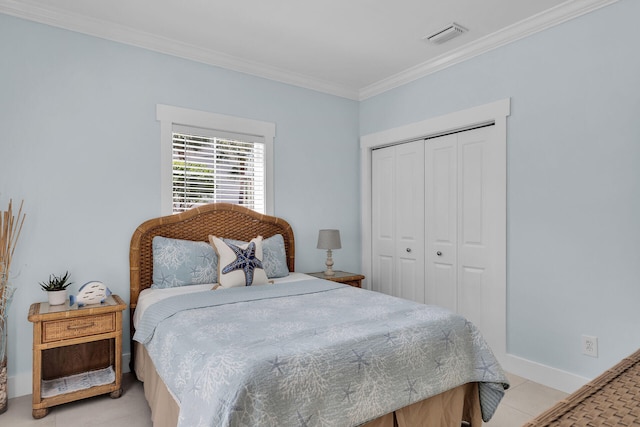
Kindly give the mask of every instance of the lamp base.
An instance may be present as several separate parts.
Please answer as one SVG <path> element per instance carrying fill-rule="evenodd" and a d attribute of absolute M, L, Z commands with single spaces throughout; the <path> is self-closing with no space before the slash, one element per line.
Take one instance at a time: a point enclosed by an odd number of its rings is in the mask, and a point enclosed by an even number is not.
<path fill-rule="evenodd" d="M 332 259 L 332 250 L 330 249 L 328 250 L 327 251 L 327 259 L 325 263 L 327 268 L 324 272 L 325 277 L 326 276 L 334 276 L 335 272 L 333 271 L 332 267 L 334 263 Z"/>

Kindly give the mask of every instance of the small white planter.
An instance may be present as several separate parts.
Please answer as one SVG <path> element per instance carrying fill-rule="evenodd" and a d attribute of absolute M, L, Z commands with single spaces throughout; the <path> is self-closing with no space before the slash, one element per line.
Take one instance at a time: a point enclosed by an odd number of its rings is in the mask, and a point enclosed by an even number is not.
<path fill-rule="evenodd" d="M 67 298 L 67 290 L 61 290 L 57 291 L 47 291 L 49 304 L 52 305 L 61 305 L 65 303 Z"/>

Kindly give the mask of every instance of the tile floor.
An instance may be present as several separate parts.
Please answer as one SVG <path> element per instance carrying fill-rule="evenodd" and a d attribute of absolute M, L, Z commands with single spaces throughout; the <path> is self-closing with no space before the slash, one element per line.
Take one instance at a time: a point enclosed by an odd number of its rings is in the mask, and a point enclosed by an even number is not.
<path fill-rule="evenodd" d="M 493 418 L 484 426 L 491 427 L 517 427 L 521 426 L 525 423 L 567 396 L 567 393 L 562 392 L 539 384 L 525 379 L 512 374 L 507 374 L 509 379 L 510 385 Z"/>
<path fill-rule="evenodd" d="M 123 381 L 124 395 L 118 399 L 112 399 L 107 395 L 67 404 L 52 408 L 47 416 L 39 420 L 34 420 L 31 415 L 31 395 L 23 396 L 9 400 L 8 411 L 0 416 L 0 427 L 25 427 L 29 426 L 48 427 L 104 427 L 108 426 L 151 427 L 150 412 L 143 395 L 142 384 L 135 380 L 131 374 L 125 374 Z M 509 375 L 511 386 L 492 420 L 484 426 L 491 427 L 518 427 L 566 396 L 565 393 L 549 388 L 513 375 Z"/>

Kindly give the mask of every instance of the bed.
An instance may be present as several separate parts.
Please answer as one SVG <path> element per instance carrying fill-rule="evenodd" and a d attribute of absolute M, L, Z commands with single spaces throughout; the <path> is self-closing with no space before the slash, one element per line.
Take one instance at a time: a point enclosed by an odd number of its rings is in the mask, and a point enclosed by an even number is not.
<path fill-rule="evenodd" d="M 360 426 L 375 427 L 480 425 L 491 418 L 508 385 L 507 378 L 476 328 L 470 322 L 443 309 L 319 279 L 295 272 L 295 238 L 288 221 L 229 204 L 209 204 L 178 214 L 147 220 L 132 235 L 130 250 L 132 369 L 144 385 L 145 396 L 151 408 L 154 426 L 246 426 Z M 250 249 L 256 236 L 278 242 L 280 264 L 284 263 L 287 274 L 261 286 L 240 286 L 214 290 L 214 282 L 154 289 L 161 280 L 154 273 L 154 238 L 193 242 L 210 242 L 213 235 Z"/>

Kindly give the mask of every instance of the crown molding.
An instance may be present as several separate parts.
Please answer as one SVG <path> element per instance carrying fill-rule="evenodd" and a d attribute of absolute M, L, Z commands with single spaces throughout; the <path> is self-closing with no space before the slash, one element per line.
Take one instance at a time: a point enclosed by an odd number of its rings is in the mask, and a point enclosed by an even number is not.
<path fill-rule="evenodd" d="M 123 26 L 106 21 L 58 10 L 54 7 L 43 7 L 16 0 L 0 0 L 0 13 L 109 40 L 150 50 L 255 76 L 358 101 L 358 90 L 256 62 L 247 60 L 223 53 Z"/>
<path fill-rule="evenodd" d="M 220 52 L 181 42 L 101 20 L 61 11 L 53 7 L 43 7 L 16 0 L 0 0 L 0 12 L 9 15 L 97 37 L 223 68 L 263 78 L 353 100 L 364 100 L 464 61 L 489 51 L 618 1 L 619 0 L 569 0 L 555 7 L 453 50 L 442 55 L 360 89 L 340 85 L 256 62 L 243 59 Z"/>
<path fill-rule="evenodd" d="M 501 30 L 471 42 L 428 61 L 410 68 L 380 81 L 360 89 L 359 101 L 364 100 L 441 70 L 510 43 L 557 25 L 595 10 L 617 2 L 619 0 L 569 0 L 564 3 L 509 26 Z"/>

